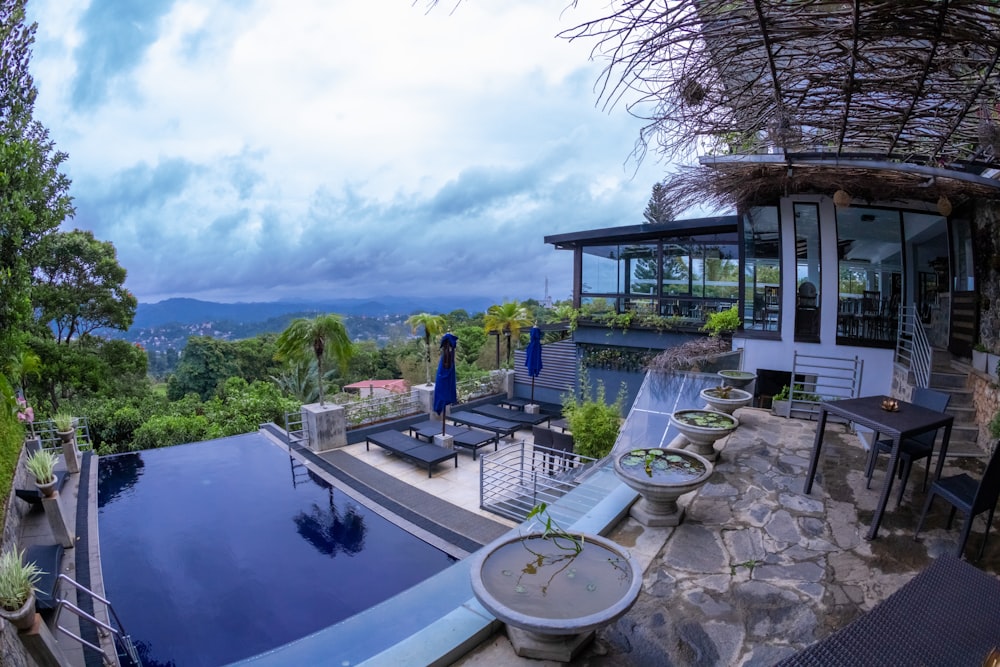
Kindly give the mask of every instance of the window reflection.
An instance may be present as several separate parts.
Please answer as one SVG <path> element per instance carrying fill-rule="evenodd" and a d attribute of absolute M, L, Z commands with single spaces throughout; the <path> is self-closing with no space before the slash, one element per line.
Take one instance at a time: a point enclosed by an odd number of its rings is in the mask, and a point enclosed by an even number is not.
<path fill-rule="evenodd" d="M 777 207 L 754 207 L 742 218 L 744 266 L 744 330 L 780 331 L 780 281 L 781 273 L 779 220 Z"/>
<path fill-rule="evenodd" d="M 852 343 L 891 346 L 895 344 L 899 310 L 903 289 L 901 220 L 899 211 L 859 207 L 837 208 L 838 268 L 839 272 L 838 319 L 837 329 L 838 337 Z"/>

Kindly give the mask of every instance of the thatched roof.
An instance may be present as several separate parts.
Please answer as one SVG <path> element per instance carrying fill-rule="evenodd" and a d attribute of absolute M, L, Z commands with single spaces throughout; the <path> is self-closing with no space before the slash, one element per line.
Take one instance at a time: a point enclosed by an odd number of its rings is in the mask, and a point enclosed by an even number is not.
<path fill-rule="evenodd" d="M 564 33 L 564 37 L 596 39 L 595 54 L 609 59 L 600 87 L 606 103 L 628 100 L 629 111 L 649 121 L 640 136 L 639 151 L 650 148 L 670 157 L 756 155 L 771 161 L 707 161 L 713 183 L 705 184 L 705 200 L 732 203 L 755 193 L 823 188 L 844 189 L 859 196 L 934 199 L 941 195 L 1000 197 L 994 170 L 1000 169 L 1000 8 L 995 3 L 960 0 L 900 0 L 837 2 L 826 0 L 674 0 L 658 2 L 613 1 L 610 14 Z M 672 189 L 683 192 L 685 175 L 683 171 Z"/>

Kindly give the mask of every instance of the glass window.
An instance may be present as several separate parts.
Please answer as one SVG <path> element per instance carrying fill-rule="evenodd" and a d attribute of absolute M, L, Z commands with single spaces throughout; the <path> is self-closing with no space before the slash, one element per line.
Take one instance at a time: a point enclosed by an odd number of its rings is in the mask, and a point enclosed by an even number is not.
<path fill-rule="evenodd" d="M 621 294 L 624 281 L 623 265 L 620 261 L 620 250 L 618 244 L 584 247 L 582 259 L 582 294 Z"/>
<path fill-rule="evenodd" d="M 669 296 L 682 295 L 686 296 L 691 294 L 691 255 L 690 250 L 686 242 L 681 243 L 675 242 L 664 242 L 663 249 L 663 255 L 662 294 Z"/>
<path fill-rule="evenodd" d="M 858 207 L 837 208 L 838 268 L 839 274 L 838 323 L 838 338 L 847 339 L 853 344 L 891 347 L 896 343 L 898 312 L 903 292 L 902 233 L 900 211 Z"/>
<path fill-rule="evenodd" d="M 781 272 L 779 219 L 777 207 L 755 207 L 742 217 L 742 245 L 744 260 L 743 326 L 745 330 L 778 331 L 780 320 L 780 282 Z"/>
<path fill-rule="evenodd" d="M 810 203 L 795 203 L 794 208 L 796 263 L 796 289 L 795 340 L 819 341 L 820 307 L 820 241 L 818 205 Z"/>
<path fill-rule="evenodd" d="M 623 247 L 621 256 L 624 263 L 623 269 L 627 279 L 627 292 L 632 294 L 653 296 L 656 292 L 657 276 L 657 244 L 635 244 Z"/>

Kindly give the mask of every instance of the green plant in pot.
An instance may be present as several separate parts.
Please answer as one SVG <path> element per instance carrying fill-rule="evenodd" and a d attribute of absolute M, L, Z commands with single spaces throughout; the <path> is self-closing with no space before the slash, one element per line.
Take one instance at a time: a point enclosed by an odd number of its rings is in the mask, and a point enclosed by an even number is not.
<path fill-rule="evenodd" d="M 730 335 L 737 330 L 742 322 L 736 305 L 729 309 L 709 314 L 701 330 L 707 332 L 712 336 L 721 337 L 725 337 Z"/>
<path fill-rule="evenodd" d="M 36 484 L 41 492 L 47 496 L 51 496 L 54 491 L 56 481 L 54 471 L 55 466 L 58 459 L 56 455 L 50 451 L 46 450 L 38 450 L 30 454 L 26 460 L 25 464 L 27 469 L 35 478 Z"/>
<path fill-rule="evenodd" d="M 34 563 L 23 563 L 23 553 L 14 550 L 9 550 L 0 555 L 0 617 L 6 618 L 20 630 L 30 629 L 34 624 L 35 617 L 34 600 L 35 587 L 44 572 Z"/>
<path fill-rule="evenodd" d="M 58 433 L 72 433 L 75 429 L 75 417 L 69 414 L 63 413 L 57 413 L 52 417 L 52 421 Z"/>
<path fill-rule="evenodd" d="M 590 398 L 591 393 L 589 381 L 585 371 L 580 372 L 580 390 L 582 399 L 570 393 L 563 398 L 563 413 L 573 434 L 575 453 L 598 459 L 602 458 L 610 452 L 618 436 L 621 425 L 622 408 L 627 397 L 626 388 L 624 382 L 615 401 L 608 404 L 603 382 L 598 381 L 595 399 Z"/>

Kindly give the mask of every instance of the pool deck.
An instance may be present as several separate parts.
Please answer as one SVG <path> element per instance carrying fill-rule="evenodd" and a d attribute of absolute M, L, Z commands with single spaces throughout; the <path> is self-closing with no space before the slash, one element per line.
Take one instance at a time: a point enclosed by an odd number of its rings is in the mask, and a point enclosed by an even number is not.
<path fill-rule="evenodd" d="M 608 536 L 631 550 L 645 569 L 643 589 L 635 606 L 617 622 L 601 630 L 574 665 L 772 665 L 833 632 L 893 593 L 939 555 L 954 551 L 962 519 L 946 531 L 947 505 L 937 500 L 919 542 L 911 539 L 925 496 L 920 488 L 922 469 L 914 470 L 901 508 L 891 498 L 877 540 L 864 539 L 874 511 L 885 466 L 884 458 L 869 491 L 863 475 L 865 454 L 856 437 L 837 424 L 828 425 L 816 481 L 810 496 L 802 492 L 816 426 L 814 422 L 775 417 L 761 409 L 745 408 L 736 412 L 742 425 L 722 443 L 714 475 L 706 487 L 681 499 L 687 510 L 684 522 L 676 528 L 645 528 L 629 517 L 615 525 Z M 305 461 L 341 488 L 352 486 L 342 470 L 355 468 L 386 500 L 382 511 L 458 556 L 510 529 L 514 524 L 479 509 L 479 464 L 461 452 L 457 469 L 447 461 L 428 479 L 426 470 L 362 442 Z M 399 658 L 416 645 L 440 657 L 437 664 L 478 665 L 543 665 L 556 663 L 518 658 L 495 623 L 485 634 L 458 638 L 432 626 L 362 663 L 370 665 L 413 664 Z M 89 466 L 86 520 L 91 578 L 101 576 L 96 536 L 96 465 Z M 1000 576 L 1000 538 L 995 533 L 978 568 Z M 24 541 L 51 539 L 36 514 L 25 526 Z M 950 458 L 944 474 L 967 468 L 978 475 L 981 459 Z M 974 558 L 983 537 L 983 519 L 978 520 L 965 553 Z M 86 664 L 78 648 L 69 657 L 73 666 Z M 65 490 L 65 501 L 75 503 L 78 491 Z M 327 465 L 337 467 L 341 476 L 328 472 Z M 518 431 L 517 440 L 531 431 Z M 77 562 L 71 548 L 67 558 Z"/>

